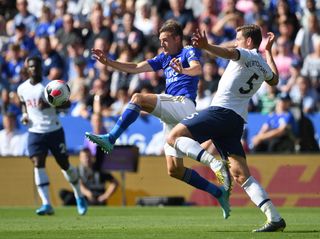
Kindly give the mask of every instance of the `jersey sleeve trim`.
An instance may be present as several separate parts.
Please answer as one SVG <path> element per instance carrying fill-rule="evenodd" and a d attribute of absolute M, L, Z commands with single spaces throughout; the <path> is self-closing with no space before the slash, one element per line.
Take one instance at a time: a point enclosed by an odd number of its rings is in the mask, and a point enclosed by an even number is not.
<path fill-rule="evenodd" d="M 275 76 L 275 75 L 272 71 L 272 77 L 269 79 L 264 80 L 267 82 L 268 82 L 273 80 Z"/>

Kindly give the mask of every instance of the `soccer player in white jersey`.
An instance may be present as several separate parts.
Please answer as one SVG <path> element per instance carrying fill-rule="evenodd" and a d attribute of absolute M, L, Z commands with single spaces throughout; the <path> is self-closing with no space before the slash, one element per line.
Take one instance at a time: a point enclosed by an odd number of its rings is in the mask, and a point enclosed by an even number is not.
<path fill-rule="evenodd" d="M 167 140 L 170 145 L 192 158 L 213 157 L 201 147 L 199 143 L 211 139 L 218 150 L 222 158 L 229 160 L 231 166 L 230 171 L 235 181 L 243 188 L 255 205 L 257 205 L 265 214 L 267 218 L 267 222 L 260 228 L 252 231 L 255 232 L 264 232 L 283 231 L 286 225 L 284 220 L 279 214 L 263 188 L 250 174 L 245 154 L 240 141 L 244 124 L 247 118 L 247 109 L 249 100 L 252 96 L 259 88 L 264 81 L 271 85 L 276 85 L 278 82 L 278 72 L 272 56 L 271 49 L 274 39 L 274 33 L 268 33 L 268 40 L 265 51 L 266 55 L 266 62 L 258 51 L 262 38 L 260 28 L 256 25 L 245 25 L 236 29 L 237 33 L 235 47 L 233 48 L 226 48 L 209 44 L 205 32 L 201 34 L 198 29 L 192 39 L 194 46 L 206 50 L 215 56 L 231 60 L 230 61 L 220 81 L 217 92 L 212 101 L 211 106 L 204 110 L 193 114 L 184 119 L 171 131 Z"/>
<path fill-rule="evenodd" d="M 51 151 L 61 169 L 64 176 L 71 185 L 75 195 L 77 203 L 77 210 L 80 215 L 84 215 L 87 210 L 87 204 L 80 190 L 79 177 L 77 170 L 69 163 L 67 151 L 65 142 L 64 131 L 59 120 L 56 109 L 45 102 L 44 93 L 45 84 L 42 79 L 42 60 L 38 57 L 30 57 L 26 62 L 28 71 L 30 78 L 20 85 L 17 90 L 22 106 L 23 115 L 21 121 L 28 126 L 28 146 L 29 156 L 34 165 L 34 179 L 40 197 L 42 201 L 42 206 L 35 211 L 39 215 L 50 215 L 54 214 L 49 195 L 49 179 L 45 169 L 46 158 L 49 150 Z"/>

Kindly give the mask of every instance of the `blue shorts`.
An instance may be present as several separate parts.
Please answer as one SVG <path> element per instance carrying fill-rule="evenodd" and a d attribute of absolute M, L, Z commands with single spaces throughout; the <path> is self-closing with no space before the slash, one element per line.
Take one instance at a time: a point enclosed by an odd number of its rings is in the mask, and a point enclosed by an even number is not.
<path fill-rule="evenodd" d="M 241 156 L 245 158 L 245 154 L 241 142 L 241 138 L 243 133 L 244 123 L 243 118 L 230 109 L 220 107 L 212 106 L 197 113 L 192 114 L 180 122 L 185 125 L 191 133 L 194 139 L 200 143 L 202 143 L 210 139 L 211 139 L 220 154 L 223 159 L 227 159 L 228 155 L 236 155 Z"/>
<path fill-rule="evenodd" d="M 47 155 L 49 150 L 56 159 L 62 159 L 60 160 L 67 159 L 68 155 L 65 140 L 64 132 L 63 128 L 61 128 L 57 130 L 52 132 L 46 133 L 39 133 L 29 132 L 28 139 L 28 148 L 30 159 L 32 156 L 39 155 Z"/>

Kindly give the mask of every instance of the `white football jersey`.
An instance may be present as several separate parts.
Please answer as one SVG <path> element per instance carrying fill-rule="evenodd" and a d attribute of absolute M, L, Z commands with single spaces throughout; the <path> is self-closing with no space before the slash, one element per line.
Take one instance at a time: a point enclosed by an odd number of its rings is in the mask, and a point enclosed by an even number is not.
<path fill-rule="evenodd" d="M 211 103 L 212 106 L 218 106 L 230 109 L 234 111 L 242 117 L 246 122 L 248 111 L 248 104 L 250 99 L 256 92 L 264 81 L 270 81 L 273 77 L 273 72 L 261 55 L 257 51 L 256 49 L 248 50 L 249 49 L 236 48 L 239 50 L 240 56 L 239 60 L 235 61 L 230 61 L 225 71 L 220 80 L 218 89 Z"/>
<path fill-rule="evenodd" d="M 60 122 L 55 108 L 53 107 L 42 109 L 39 108 L 39 102 L 41 98 L 45 101 L 44 93 L 45 83 L 41 82 L 35 85 L 31 84 L 29 78 L 19 86 L 17 90 L 18 95 L 21 101 L 25 102 L 30 123 L 29 122 L 28 129 L 30 132 L 39 133 L 45 133 L 54 131 L 59 129 L 62 127 Z"/>

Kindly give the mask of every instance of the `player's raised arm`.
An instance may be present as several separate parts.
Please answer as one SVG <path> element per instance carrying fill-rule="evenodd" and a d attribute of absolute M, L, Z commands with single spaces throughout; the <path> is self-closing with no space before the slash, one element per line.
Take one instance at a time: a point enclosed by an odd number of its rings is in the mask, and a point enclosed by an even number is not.
<path fill-rule="evenodd" d="M 268 64 L 273 72 L 274 77 L 273 75 L 273 79 L 266 82 L 270 85 L 277 85 L 278 83 L 279 76 L 277 67 L 274 61 L 272 53 L 272 46 L 275 40 L 275 36 L 274 33 L 270 32 L 268 32 L 267 35 L 268 35 L 268 39 L 267 43 L 265 47 L 266 60 Z"/>
<path fill-rule="evenodd" d="M 97 60 L 103 64 L 106 65 L 110 66 L 117 70 L 124 72 L 131 73 L 137 73 L 153 71 L 152 67 L 151 67 L 147 61 L 143 61 L 139 63 L 127 62 L 121 62 L 112 60 L 107 58 L 102 50 L 98 49 L 93 49 L 91 50 L 93 58 Z"/>
<path fill-rule="evenodd" d="M 192 39 L 192 43 L 194 47 L 200 48 L 205 50 L 212 54 L 212 55 L 220 57 L 227 59 L 233 60 L 237 60 L 239 57 L 239 52 L 234 48 L 228 48 L 215 45 L 208 43 L 208 42 L 205 31 L 202 34 L 198 28 L 195 33 L 193 33 Z"/>

